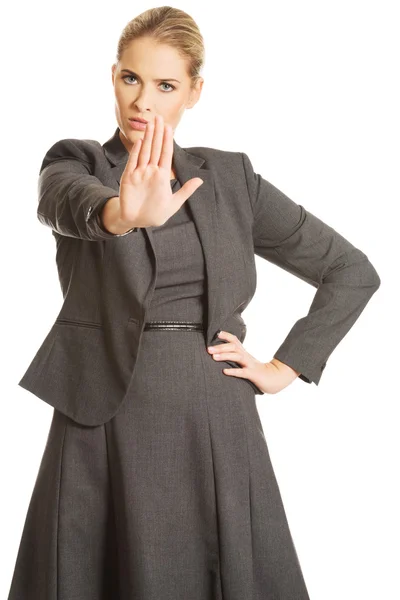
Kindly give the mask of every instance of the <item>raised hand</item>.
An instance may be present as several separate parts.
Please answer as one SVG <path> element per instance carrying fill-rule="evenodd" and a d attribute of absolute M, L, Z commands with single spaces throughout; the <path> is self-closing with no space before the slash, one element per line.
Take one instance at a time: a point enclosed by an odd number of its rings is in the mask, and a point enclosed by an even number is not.
<path fill-rule="evenodd" d="M 176 192 L 172 193 L 170 177 L 172 167 L 173 147 L 173 130 L 169 124 L 165 124 L 162 115 L 155 115 L 155 126 L 151 121 L 147 125 L 143 139 L 139 139 L 135 142 L 120 181 L 119 205 L 121 222 L 126 223 L 127 228 L 134 227 L 160 226 L 166 222 L 196 190 L 204 181 L 199 178 L 193 178 L 188 181 Z"/>

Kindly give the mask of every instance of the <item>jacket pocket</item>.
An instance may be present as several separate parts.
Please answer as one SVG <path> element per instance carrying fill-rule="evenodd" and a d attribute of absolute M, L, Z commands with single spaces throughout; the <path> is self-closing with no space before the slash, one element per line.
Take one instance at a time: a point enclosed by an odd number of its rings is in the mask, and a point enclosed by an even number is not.
<path fill-rule="evenodd" d="M 67 325 L 74 326 L 91 328 L 96 329 L 103 329 L 103 326 L 100 324 L 88 321 L 81 321 L 63 318 L 57 318 L 55 321 L 56 324 L 61 325 Z"/>

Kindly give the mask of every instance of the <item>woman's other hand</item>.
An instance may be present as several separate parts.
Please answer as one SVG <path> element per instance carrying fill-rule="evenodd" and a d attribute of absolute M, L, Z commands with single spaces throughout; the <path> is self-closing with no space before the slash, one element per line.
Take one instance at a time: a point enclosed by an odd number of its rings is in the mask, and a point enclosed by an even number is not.
<path fill-rule="evenodd" d="M 219 361 L 231 360 L 241 365 L 241 368 L 224 368 L 223 371 L 226 375 L 248 379 L 251 381 L 265 393 L 271 394 L 275 394 L 285 388 L 297 378 L 300 373 L 296 371 L 289 366 L 274 358 L 268 363 L 264 363 L 260 361 L 247 352 L 236 335 L 222 330 L 217 336 L 221 339 L 226 340 L 226 343 L 208 347 L 208 351 L 214 360 Z"/>

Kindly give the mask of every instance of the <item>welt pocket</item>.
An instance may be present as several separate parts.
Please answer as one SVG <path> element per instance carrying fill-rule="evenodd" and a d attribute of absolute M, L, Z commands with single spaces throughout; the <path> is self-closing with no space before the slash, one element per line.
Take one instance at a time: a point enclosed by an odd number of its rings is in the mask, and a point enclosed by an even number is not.
<path fill-rule="evenodd" d="M 70 325 L 75 326 L 102 330 L 103 326 L 100 324 L 88 321 L 81 321 L 63 318 L 57 318 L 55 321 L 56 324 L 63 325 Z"/>

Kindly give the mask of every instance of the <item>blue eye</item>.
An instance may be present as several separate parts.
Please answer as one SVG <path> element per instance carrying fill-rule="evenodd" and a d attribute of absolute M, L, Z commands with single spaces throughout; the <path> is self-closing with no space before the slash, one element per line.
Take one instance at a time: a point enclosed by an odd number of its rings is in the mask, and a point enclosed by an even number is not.
<path fill-rule="evenodd" d="M 175 87 L 173 85 L 166 82 L 163 82 L 159 85 L 166 85 L 170 87 L 171 89 L 171 91 L 175 89 Z M 165 91 L 167 91 L 166 89 Z"/>
<path fill-rule="evenodd" d="M 164 90 L 165 92 L 169 92 L 176 89 L 173 85 L 166 82 L 163 82 L 159 85 L 166 85 L 170 87 L 172 89 L 168 90 Z M 134 75 L 130 75 L 122 78 L 125 82 L 126 79 L 132 79 L 132 78 L 136 80 L 136 78 Z"/>

